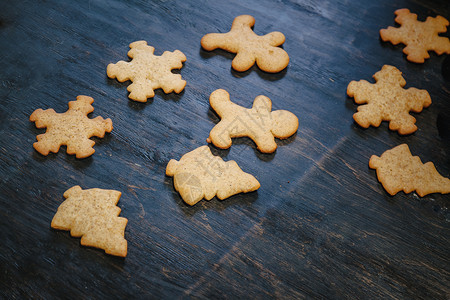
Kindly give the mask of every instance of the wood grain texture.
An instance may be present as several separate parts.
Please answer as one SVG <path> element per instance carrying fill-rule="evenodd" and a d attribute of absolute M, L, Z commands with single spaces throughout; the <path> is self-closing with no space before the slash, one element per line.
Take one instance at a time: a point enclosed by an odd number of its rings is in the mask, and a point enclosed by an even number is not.
<path fill-rule="evenodd" d="M 432 161 L 443 176 L 450 177 L 450 83 L 448 75 L 449 56 L 433 54 L 424 64 L 413 64 L 406 60 L 401 47 L 380 41 L 378 29 L 394 26 L 394 10 L 405 7 L 418 14 L 420 20 L 439 14 L 450 20 L 450 8 L 447 1 L 386 1 L 192 1 L 20 1 L 3 1 L 0 13 L 0 214 L 0 298 L 164 298 L 279 298 L 290 299 L 313 298 L 347 299 L 362 298 L 446 299 L 450 294 L 449 195 L 433 194 L 420 198 L 414 193 L 388 196 L 367 164 L 370 157 L 405 142 L 423 162 Z M 206 143 L 210 130 L 220 120 L 209 105 L 209 94 L 219 88 L 227 89 L 235 103 L 248 108 L 256 96 L 265 95 L 273 101 L 273 110 L 284 109 L 293 112 L 299 119 L 299 130 L 293 137 L 277 142 L 278 148 L 274 154 L 261 154 L 249 138 L 234 139 L 230 150 L 211 148 L 214 154 L 237 162 L 242 169 L 256 177 L 262 186 L 257 192 L 237 195 L 225 200 L 202 201 L 192 207 L 185 204 L 173 187 L 173 179 L 164 175 L 167 163 Z M 105 255 L 101 250 L 84 247 L 66 232 L 50 229 L 50 221 L 63 200 L 63 192 L 74 185 L 89 188 L 115 189 L 123 193 L 118 205 L 129 221 L 125 233 L 129 252 L 125 259 Z M 418 128 L 414 134 L 405 136 L 389 131 L 386 122 L 378 128 L 361 129 L 351 118 L 357 107 L 345 93 L 349 81 L 371 78 L 385 63 L 395 66 L 403 72 L 408 87 L 427 89 L 433 101 L 430 107 L 415 116 Z M 78 94 L 94 97 L 92 117 L 112 118 L 114 129 L 102 139 L 94 138 L 96 154 L 80 161 L 63 150 L 44 157 L 31 147 L 38 134 L 43 132 L 27 119 L 37 107 L 63 113 Z M 148 103 L 137 103 L 128 99 L 127 82 L 121 83 L 106 76 L 106 65 L 125 59 L 129 43 L 145 39 L 158 55 L 178 49 L 188 57 L 179 73 L 188 84 L 181 94 L 164 94 L 160 89 Z M 255 66 L 242 74 L 231 69 L 232 54 L 222 50 L 206 51 L 201 49 L 200 38 L 207 33 L 229 31 L 233 19 L 240 14 L 251 14 L 256 20 L 254 31 L 259 35 L 279 30 L 287 37 L 283 47 L 290 56 L 289 67 L 277 74 L 263 73 Z"/>

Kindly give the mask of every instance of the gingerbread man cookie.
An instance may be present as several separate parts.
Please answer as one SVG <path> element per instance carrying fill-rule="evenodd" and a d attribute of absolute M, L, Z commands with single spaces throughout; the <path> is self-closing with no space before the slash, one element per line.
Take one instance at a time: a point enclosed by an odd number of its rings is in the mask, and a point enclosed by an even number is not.
<path fill-rule="evenodd" d="M 439 174 L 432 162 L 428 162 L 423 164 L 418 156 L 412 156 L 407 144 L 402 144 L 383 153 L 380 157 L 372 155 L 369 162 L 369 167 L 376 170 L 378 179 L 382 184 L 385 189 L 390 195 L 394 195 L 400 191 L 404 191 L 406 193 L 410 193 L 415 190 L 420 197 L 433 193 L 441 193 L 443 194 L 450 193 L 450 179 L 444 177 Z"/>
<path fill-rule="evenodd" d="M 181 79 L 181 75 L 172 73 L 172 69 L 181 69 L 185 60 L 186 62 L 186 57 L 179 49 L 172 52 L 165 51 L 161 56 L 155 56 L 153 47 L 147 45 L 147 41 L 135 41 L 128 46 L 132 49 L 127 54 L 133 60 L 129 62 L 121 61 L 115 64 L 109 64 L 107 67 L 107 75 L 111 78 L 116 78 L 120 82 L 131 80 L 133 83 L 129 85 L 127 89 L 130 93 L 129 98 L 139 102 L 146 102 L 148 98 L 154 97 L 154 90 L 161 87 L 165 93 L 169 93 L 173 92 L 180 93 L 186 85 L 186 81 Z"/>
<path fill-rule="evenodd" d="M 106 190 L 97 188 L 82 190 L 80 186 L 74 186 L 64 193 L 65 200 L 59 207 L 51 223 L 51 228 L 70 231 L 71 236 L 76 237 L 81 237 L 81 245 L 94 247 L 102 249 L 108 254 L 124 257 L 127 255 L 127 242 L 124 237 L 124 233 L 128 220 L 122 217 L 118 217 L 121 211 L 117 204 L 122 193 L 114 190 Z"/>
<path fill-rule="evenodd" d="M 255 177 L 242 171 L 235 161 L 224 162 L 222 158 L 213 155 L 208 146 L 202 146 L 182 156 L 180 161 L 170 160 L 166 169 L 166 175 L 174 177 L 174 188 L 178 191 L 185 202 L 190 205 L 194 205 L 203 198 L 209 200 L 216 196 L 221 200 L 242 192 L 246 193 L 256 190 L 261 186 Z"/>
<path fill-rule="evenodd" d="M 217 147 L 223 149 L 229 148 L 232 143 L 231 138 L 248 136 L 256 143 L 258 150 L 264 153 L 272 153 L 278 148 L 274 138 L 285 139 L 293 135 L 298 130 L 298 118 L 291 112 L 284 110 L 271 111 L 272 107 L 272 102 L 268 97 L 261 95 L 256 97 L 250 110 L 231 102 L 229 93 L 223 89 L 219 89 L 210 94 L 210 104 L 219 116 L 221 120 L 211 131 L 207 142 L 211 142 Z"/>
<path fill-rule="evenodd" d="M 79 95 L 76 101 L 69 101 L 69 110 L 64 113 L 57 113 L 52 109 L 43 110 L 39 108 L 33 112 L 30 117 L 30 121 L 35 122 L 36 128 L 47 128 L 46 133 L 37 136 L 37 141 L 32 145 L 36 150 L 43 155 L 48 155 L 50 151 L 54 153 L 58 152 L 61 145 L 67 145 L 67 154 L 75 154 L 77 158 L 84 158 L 92 155 L 95 151 L 92 146 L 96 143 L 88 138 L 94 136 L 103 138 L 106 132 L 111 132 L 113 128 L 112 121 L 108 118 L 106 120 L 99 116 L 93 119 L 88 119 L 87 114 L 91 113 L 94 109 L 92 105 L 94 99 L 90 97 Z"/>
<path fill-rule="evenodd" d="M 412 13 L 407 9 L 399 9 L 395 11 L 396 16 L 395 21 L 402 26 L 398 28 L 390 26 L 386 29 L 380 29 L 380 35 L 382 40 L 391 42 L 395 45 L 402 43 L 407 46 L 402 50 L 406 54 L 409 61 L 417 63 L 423 63 L 426 59 L 430 57 L 428 51 L 434 51 L 439 55 L 445 53 L 450 54 L 450 40 L 446 37 L 439 36 L 438 34 L 446 32 L 449 21 L 442 16 L 432 17 L 428 17 L 425 22 L 417 21 L 417 15 Z"/>
<path fill-rule="evenodd" d="M 232 68 L 237 71 L 242 72 L 247 70 L 256 63 L 261 70 L 272 73 L 279 72 L 286 68 L 289 62 L 289 56 L 282 48 L 278 47 L 284 43 L 286 37 L 280 32 L 272 32 L 263 36 L 259 36 L 253 32 L 252 28 L 255 23 L 255 19 L 249 15 L 242 15 L 235 18 L 232 24 L 231 30 L 227 33 L 211 33 L 204 36 L 201 40 L 201 45 L 205 50 L 210 51 L 220 48 L 229 52 L 237 54 L 232 62 Z"/>
<path fill-rule="evenodd" d="M 355 103 L 364 105 L 358 107 L 358 112 L 353 115 L 354 120 L 362 127 L 367 128 L 371 125 L 377 127 L 384 121 L 389 121 L 389 129 L 395 131 L 402 135 L 414 133 L 417 130 L 416 119 L 408 113 L 411 111 L 418 113 L 431 104 L 431 99 L 429 93 L 425 90 L 420 90 L 415 88 L 403 89 L 406 84 L 401 72 L 393 66 L 385 65 L 382 69 L 373 76 L 377 83 L 372 84 L 364 80 L 358 81 L 351 81 L 347 88 L 347 93 L 349 97 L 354 97 Z"/>

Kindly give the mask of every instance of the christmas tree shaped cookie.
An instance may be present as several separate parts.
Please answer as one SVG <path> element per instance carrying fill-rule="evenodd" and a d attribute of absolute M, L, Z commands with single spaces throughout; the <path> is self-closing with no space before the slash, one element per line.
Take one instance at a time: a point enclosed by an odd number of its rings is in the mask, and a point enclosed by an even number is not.
<path fill-rule="evenodd" d="M 39 108 L 33 112 L 30 117 L 30 121 L 35 122 L 36 128 L 47 128 L 46 132 L 37 136 L 37 141 L 32 145 L 36 150 L 43 155 L 47 155 L 51 152 L 55 153 L 59 151 L 61 145 L 67 145 L 67 154 L 75 154 L 77 158 L 84 158 L 92 155 L 95 151 L 92 146 L 96 143 L 88 138 L 94 136 L 103 138 L 106 132 L 111 132 L 113 128 L 112 121 L 108 118 L 106 120 L 99 116 L 91 120 L 86 116 L 94 110 L 92 104 L 94 100 L 91 97 L 79 95 L 76 101 L 69 101 L 69 110 L 64 113 L 57 113 L 52 109 L 43 110 Z"/>
<path fill-rule="evenodd" d="M 384 41 L 389 41 L 395 45 L 402 43 L 407 46 L 402 50 L 406 54 L 409 61 L 417 63 L 423 63 L 426 59 L 430 57 L 428 51 L 434 51 L 439 55 L 446 53 L 450 54 L 450 40 L 446 37 L 439 36 L 438 34 L 446 32 L 449 24 L 448 20 L 441 16 L 437 16 L 436 18 L 428 17 L 425 22 L 417 21 L 417 15 L 412 13 L 407 9 L 399 9 L 395 11 L 396 16 L 395 21 L 402 26 L 398 28 L 390 26 L 386 29 L 381 29 L 380 32 L 381 39 Z"/>
<path fill-rule="evenodd" d="M 182 156 L 180 161 L 170 160 L 166 169 L 166 175 L 174 177 L 174 188 L 178 191 L 185 202 L 190 205 L 194 205 L 203 198 L 209 200 L 216 196 L 221 200 L 242 192 L 246 193 L 257 190 L 260 186 L 259 182 L 251 175 L 242 171 L 235 161 L 231 161 L 225 162 L 219 157 L 213 155 L 208 146 L 202 146 Z"/>
<path fill-rule="evenodd" d="M 393 66 L 385 65 L 382 69 L 373 76 L 377 83 L 372 84 L 364 80 L 358 81 L 351 81 L 347 88 L 347 95 L 354 98 L 356 104 L 365 104 L 358 107 L 357 112 L 353 116 L 354 120 L 362 127 L 367 128 L 371 125 L 377 127 L 384 121 L 389 121 L 389 129 L 395 131 L 402 135 L 414 133 L 417 130 L 416 119 L 408 113 L 411 111 L 418 113 L 431 104 L 431 98 L 427 91 L 414 88 L 405 89 L 403 88 L 406 84 L 401 72 Z"/>
<path fill-rule="evenodd" d="M 124 238 L 124 233 L 128 220 L 119 216 L 121 209 L 116 206 L 121 195 L 120 191 L 99 189 L 98 188 L 83 190 L 78 186 L 74 186 L 64 193 L 65 200 L 59 207 L 51 223 L 51 227 L 60 230 L 70 230 L 70 234 L 74 237 L 81 237 L 81 245 L 94 247 L 104 249 L 107 254 L 124 257 L 127 255 L 127 242 Z"/>
<path fill-rule="evenodd" d="M 147 98 L 154 97 L 154 90 L 160 88 L 166 93 L 170 93 L 174 91 L 179 94 L 186 86 L 186 81 L 181 79 L 181 75 L 172 73 L 172 69 L 181 69 L 185 60 L 186 62 L 186 57 L 181 51 L 177 50 L 173 52 L 166 51 L 160 56 L 154 55 L 154 48 L 147 45 L 147 41 L 135 41 L 128 46 L 132 49 L 128 52 L 128 56 L 133 59 L 129 62 L 121 61 L 115 64 L 109 64 L 107 67 L 107 75 L 111 78 L 117 78 L 118 82 L 123 82 L 129 80 L 133 82 L 127 89 L 130 93 L 129 98 L 139 102 L 147 102 Z"/>
<path fill-rule="evenodd" d="M 222 149 L 226 149 L 230 147 L 232 143 L 231 138 L 238 137 L 249 137 L 256 143 L 258 150 L 264 153 L 271 153 L 275 151 L 277 146 L 274 138 L 285 139 L 293 135 L 298 130 L 298 118 L 291 112 L 284 110 L 280 110 L 272 111 L 272 101 L 267 97 L 262 95 L 255 97 L 252 108 L 247 109 L 231 102 L 229 93 L 223 89 L 219 89 L 210 94 L 210 104 L 222 120 L 211 130 L 208 140 L 207 141 Z"/>
<path fill-rule="evenodd" d="M 378 179 L 389 194 L 394 195 L 399 191 L 403 191 L 409 193 L 416 191 L 420 197 L 433 193 L 450 193 L 450 179 L 444 177 L 439 174 L 432 162 L 428 162 L 423 164 L 418 156 L 412 156 L 407 144 L 402 144 L 383 153 L 380 157 L 372 155 L 369 162 L 369 167 L 376 170 Z"/>
<path fill-rule="evenodd" d="M 279 72 L 286 68 L 289 62 L 289 56 L 282 48 L 278 47 L 284 43 L 286 37 L 280 32 L 272 32 L 263 36 L 259 36 L 253 32 L 252 28 L 255 23 L 255 19 L 249 15 L 242 15 L 235 18 L 232 24 L 231 30 L 227 33 L 211 33 L 204 36 L 201 40 L 201 45 L 205 50 L 210 51 L 220 48 L 229 52 L 237 54 L 232 62 L 232 68 L 237 71 L 242 72 L 247 70 L 256 63 L 261 70 L 272 73 Z"/>

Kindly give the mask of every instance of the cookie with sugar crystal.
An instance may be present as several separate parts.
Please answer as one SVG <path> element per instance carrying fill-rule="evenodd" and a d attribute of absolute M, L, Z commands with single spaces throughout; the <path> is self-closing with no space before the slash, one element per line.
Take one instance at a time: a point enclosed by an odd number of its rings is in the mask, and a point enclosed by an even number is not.
<path fill-rule="evenodd" d="M 381 70 L 373 76 L 376 82 L 375 85 L 364 80 L 358 81 L 351 81 L 347 88 L 347 93 L 349 97 L 354 97 L 355 104 L 365 104 L 358 106 L 357 111 L 353 116 L 354 120 L 363 128 L 367 128 L 370 126 L 378 127 L 382 121 L 388 121 L 390 130 L 397 131 L 402 135 L 410 134 L 417 131 L 416 120 L 413 116 L 409 114 L 410 111 L 418 113 L 431 104 L 431 99 L 429 93 L 425 90 L 420 90 L 416 88 L 412 88 L 404 89 L 406 82 L 402 76 L 401 71 L 394 67 L 389 65 L 384 65 Z"/>
<path fill-rule="evenodd" d="M 395 45 L 401 43 L 407 46 L 402 50 L 407 56 L 407 60 L 416 63 L 424 63 L 424 61 L 430 57 L 428 51 L 433 51 L 437 54 L 440 55 L 444 53 L 450 54 L 450 41 L 447 37 L 439 36 L 440 33 L 445 33 L 449 24 L 448 20 L 441 16 L 437 16 L 435 18 L 428 16 L 425 22 L 417 21 L 417 14 L 411 13 L 409 9 L 399 9 L 395 11 L 396 16 L 395 21 L 402 26 L 398 27 L 394 27 L 390 26 L 386 29 L 380 29 L 380 36 L 383 41 L 388 41 Z"/>
<path fill-rule="evenodd" d="M 111 132 L 113 128 L 111 119 L 104 119 L 99 116 L 93 119 L 88 118 L 87 115 L 95 110 L 91 104 L 95 101 L 90 97 L 81 95 L 76 98 L 78 100 L 69 102 L 69 109 L 64 113 L 57 113 L 52 109 L 43 110 L 39 108 L 33 112 L 30 117 L 30 121 L 35 122 L 36 128 L 46 128 L 46 132 L 37 136 L 37 141 L 32 145 L 36 150 L 43 155 L 47 155 L 51 152 L 56 153 L 59 151 L 61 145 L 67 145 L 67 154 L 75 154 L 77 158 L 84 158 L 92 155 L 96 151 L 92 148 L 95 142 L 89 139 L 93 136 L 103 138 L 106 132 Z"/>
<path fill-rule="evenodd" d="M 286 68 L 289 62 L 289 57 L 285 50 L 279 47 L 285 40 L 285 36 L 280 32 L 272 32 L 262 36 L 256 35 L 252 29 L 255 23 L 254 17 L 247 15 L 242 15 L 235 18 L 232 24 L 231 30 L 227 33 L 209 33 L 202 37 L 201 44 L 204 50 L 211 51 L 219 48 L 232 53 L 237 53 L 232 62 L 232 68 L 237 71 L 242 72 L 249 69 L 256 63 L 260 69 L 266 72 L 275 73 L 279 72 Z"/>
<path fill-rule="evenodd" d="M 64 193 L 65 200 L 59 207 L 51 223 L 51 227 L 55 229 L 70 231 L 71 236 L 76 237 L 81 237 L 81 245 L 99 248 L 104 250 L 107 254 L 124 257 L 127 255 L 127 242 L 124 237 L 124 233 L 128 220 L 118 216 L 121 211 L 117 204 L 121 196 L 121 192 L 113 190 L 108 190 L 96 188 L 83 190 L 80 186 L 74 186 Z"/>
<path fill-rule="evenodd" d="M 384 188 L 390 195 L 394 195 L 400 191 L 407 193 L 411 193 L 415 190 L 420 197 L 433 193 L 440 193 L 445 194 L 450 193 L 450 179 L 446 178 L 439 174 L 432 162 L 423 163 L 417 155 L 413 157 L 407 144 L 402 144 L 384 152 L 380 157 L 372 155 L 369 162 L 369 167 L 376 170 L 378 179 L 382 184 Z"/>
<path fill-rule="evenodd" d="M 235 161 L 230 161 L 226 162 L 221 158 L 212 154 L 208 146 L 202 146 L 182 156 L 180 160 L 171 159 L 168 164 L 166 170 L 166 175 L 174 177 L 174 184 L 175 190 L 179 192 L 183 200 L 190 205 L 194 205 L 202 199 L 211 200 L 215 195 L 221 200 L 225 199 L 233 195 L 244 192 L 245 193 L 257 190 L 261 186 L 255 177 L 242 171 Z"/>
<path fill-rule="evenodd" d="M 135 41 L 128 46 L 132 49 L 128 52 L 128 56 L 133 59 L 130 62 L 120 61 L 115 64 L 109 64 L 107 67 L 107 76 L 110 78 L 116 78 L 120 83 L 129 80 L 133 82 L 126 88 L 130 93 L 128 97 L 133 100 L 140 102 L 147 102 L 147 99 L 155 96 L 154 90 L 160 88 L 167 94 L 172 92 L 179 93 L 186 87 L 186 81 L 182 79 L 180 74 L 175 74 L 170 71 L 173 69 L 181 69 L 187 57 L 179 50 L 172 52 L 166 51 L 160 56 L 154 55 L 154 47 L 147 45 L 147 41 Z"/>
<path fill-rule="evenodd" d="M 278 148 L 274 138 L 285 139 L 293 135 L 297 130 L 299 125 L 298 118 L 291 112 L 284 110 L 280 110 L 272 111 L 272 102 L 268 97 L 261 95 L 257 96 L 254 100 L 252 108 L 248 109 L 233 103 L 230 99 L 230 95 L 226 90 L 218 89 L 213 92 L 210 96 L 210 105 L 219 116 L 221 120 L 211 131 L 207 141 L 212 143 L 217 147 L 223 149 L 229 148 L 232 144 L 232 138 L 239 137 L 250 137 L 256 144 L 258 150 L 264 153 L 272 153 Z"/>

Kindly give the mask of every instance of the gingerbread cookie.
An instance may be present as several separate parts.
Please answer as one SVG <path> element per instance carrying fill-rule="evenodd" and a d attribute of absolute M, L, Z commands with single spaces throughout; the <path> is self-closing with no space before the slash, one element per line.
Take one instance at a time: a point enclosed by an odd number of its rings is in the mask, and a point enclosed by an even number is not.
<path fill-rule="evenodd" d="M 384 41 L 389 41 L 395 45 L 402 43 L 407 46 L 402 50 L 406 54 L 409 61 L 417 63 L 423 63 L 426 59 L 430 57 L 428 51 L 434 51 L 439 55 L 445 53 L 450 54 L 450 40 L 446 37 L 439 36 L 438 34 L 446 32 L 449 21 L 442 16 L 432 17 L 428 17 L 425 22 L 417 21 L 417 15 L 412 13 L 407 9 L 399 9 L 395 11 L 396 16 L 395 21 L 402 26 L 398 28 L 390 26 L 386 29 L 381 29 L 380 32 L 381 39 Z"/>
<path fill-rule="evenodd" d="M 153 47 L 147 45 L 147 41 L 135 41 L 128 46 L 132 49 L 127 54 L 133 60 L 129 62 L 121 61 L 115 64 L 109 64 L 107 67 L 107 75 L 111 78 L 116 78 L 120 82 L 131 80 L 133 83 L 129 85 L 127 89 L 130 93 L 129 98 L 139 102 L 147 102 L 147 98 L 154 97 L 154 90 L 161 87 L 165 93 L 169 93 L 173 92 L 180 93 L 186 85 L 186 81 L 181 79 L 181 75 L 172 73 L 171 69 L 178 69 L 182 68 L 183 64 L 186 60 L 186 56 L 179 50 L 172 52 L 165 51 L 161 56 L 155 56 Z"/>
<path fill-rule="evenodd" d="M 221 120 L 211 131 L 207 142 L 211 142 L 217 147 L 223 149 L 229 148 L 232 143 L 231 138 L 238 137 L 249 137 L 256 143 L 258 150 L 264 153 L 272 153 L 278 148 L 274 138 L 285 139 L 293 135 L 298 130 L 298 118 L 291 112 L 284 110 L 271 111 L 272 107 L 272 102 L 268 97 L 261 95 L 256 97 L 250 110 L 231 102 L 229 93 L 223 89 L 219 89 L 210 94 L 210 104 L 219 116 Z"/>
<path fill-rule="evenodd" d="M 170 160 L 166 169 L 166 175 L 174 177 L 174 188 L 178 191 L 185 202 L 190 205 L 194 205 L 203 198 L 209 200 L 216 196 L 221 200 L 242 192 L 251 192 L 256 190 L 261 186 L 255 177 L 242 171 L 235 161 L 224 162 L 221 158 L 213 155 L 208 146 L 202 146 L 182 156 L 180 161 Z"/>
<path fill-rule="evenodd" d="M 205 50 L 210 51 L 220 48 L 229 52 L 237 54 L 232 62 L 232 68 L 237 71 L 242 72 L 247 70 L 256 63 L 261 70 L 273 73 L 279 72 L 286 68 L 289 62 L 289 56 L 282 48 L 278 47 L 284 43 L 286 37 L 280 32 L 272 32 L 263 36 L 259 36 L 254 33 L 252 28 L 255 23 L 255 19 L 249 15 L 242 15 L 235 18 L 232 24 L 231 30 L 227 33 L 211 33 L 204 36 L 201 40 L 201 45 Z"/>
<path fill-rule="evenodd" d="M 99 189 L 98 188 L 82 190 L 80 186 L 74 186 L 64 193 L 65 200 L 59 207 L 51 223 L 51 227 L 56 229 L 69 231 L 73 237 L 81 237 L 81 245 L 94 247 L 102 249 L 108 254 L 124 257 L 127 255 L 127 242 L 124 237 L 124 233 L 128 220 L 122 217 L 118 217 L 121 211 L 117 204 L 121 195 L 120 191 Z"/>
<path fill-rule="evenodd" d="M 385 65 L 373 77 L 377 83 L 372 84 L 364 80 L 358 81 L 351 81 L 347 89 L 347 95 L 354 98 L 356 104 L 367 104 L 358 107 L 358 112 L 353 115 L 354 120 L 362 127 L 367 128 L 371 125 L 378 127 L 382 121 L 389 121 L 389 129 L 395 131 L 402 135 L 414 133 L 417 130 L 416 119 L 408 113 L 411 111 L 418 113 L 431 104 L 431 99 L 429 93 L 425 90 L 420 90 L 415 88 L 403 89 L 406 84 L 401 72 L 393 66 Z"/>
<path fill-rule="evenodd" d="M 111 132 L 113 128 L 112 121 L 108 118 L 106 120 L 99 116 L 93 119 L 88 119 L 87 114 L 91 113 L 94 109 L 92 105 L 94 99 L 90 97 L 79 95 L 76 101 L 69 101 L 69 110 L 64 113 L 57 113 L 52 109 L 44 110 L 38 109 L 33 112 L 30 117 L 30 121 L 35 122 L 36 128 L 47 128 L 46 133 L 37 136 L 37 141 L 32 145 L 36 150 L 43 155 L 48 155 L 50 151 L 54 153 L 58 152 L 61 145 L 67 145 L 67 154 L 75 154 L 77 158 L 84 158 L 92 155 L 95 151 L 92 146 L 96 143 L 88 138 L 95 136 L 103 138 L 106 132 Z"/>
<path fill-rule="evenodd" d="M 432 162 L 428 162 L 423 164 L 418 156 L 412 156 L 407 144 L 402 144 L 383 153 L 380 157 L 372 155 L 369 162 L 369 167 L 376 170 L 378 179 L 382 184 L 384 188 L 389 194 L 394 195 L 401 190 L 408 194 L 415 190 L 420 197 L 433 193 L 441 193 L 443 194 L 450 193 L 450 179 L 444 177 L 439 174 Z"/>

